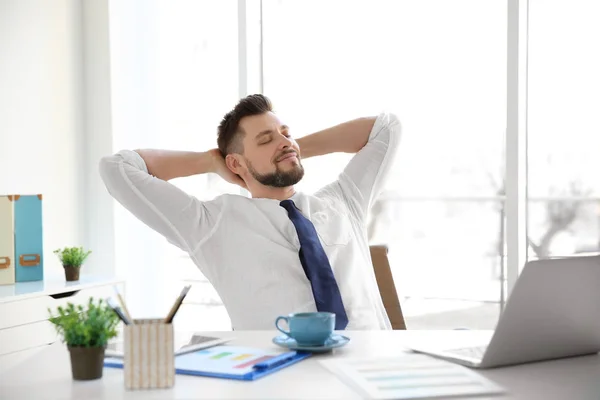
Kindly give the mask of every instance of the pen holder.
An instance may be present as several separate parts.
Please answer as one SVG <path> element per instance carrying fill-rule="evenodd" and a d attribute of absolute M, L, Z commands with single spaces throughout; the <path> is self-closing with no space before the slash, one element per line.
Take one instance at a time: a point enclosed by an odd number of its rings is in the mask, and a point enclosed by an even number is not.
<path fill-rule="evenodd" d="M 166 324 L 163 319 L 139 319 L 130 324 L 124 326 L 124 379 L 126 389 L 145 389 L 168 388 L 173 386 L 175 377 L 174 356 L 173 324 Z"/>

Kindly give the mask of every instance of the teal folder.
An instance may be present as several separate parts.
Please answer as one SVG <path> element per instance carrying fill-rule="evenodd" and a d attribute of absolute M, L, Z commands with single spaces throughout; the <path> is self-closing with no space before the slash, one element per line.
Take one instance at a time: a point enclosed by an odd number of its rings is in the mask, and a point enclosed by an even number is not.
<path fill-rule="evenodd" d="M 311 353 L 294 351 L 283 353 L 261 349 L 237 346 L 217 346 L 202 350 L 196 352 L 179 355 L 175 357 L 175 374 L 190 375 L 250 381 L 258 379 L 287 367 L 309 357 Z M 106 358 L 103 364 L 107 367 L 123 368 L 123 359 L 117 358 Z"/>
<path fill-rule="evenodd" d="M 15 278 L 16 282 L 37 281 L 43 280 L 44 263 L 43 252 L 42 202 L 42 195 L 22 195 L 20 196 L 15 196 L 14 205 L 14 210 Z"/>

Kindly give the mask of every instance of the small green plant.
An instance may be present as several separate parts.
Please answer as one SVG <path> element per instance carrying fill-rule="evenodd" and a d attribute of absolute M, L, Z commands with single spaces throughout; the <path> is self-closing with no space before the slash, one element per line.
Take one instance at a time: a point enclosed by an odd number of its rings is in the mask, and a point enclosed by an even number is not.
<path fill-rule="evenodd" d="M 85 308 L 82 304 L 77 306 L 71 303 L 67 303 L 65 307 L 59 306 L 57 309 L 57 315 L 52 315 L 52 311 L 48 308 L 50 315 L 49 321 L 54 325 L 56 330 L 62 337 L 62 341 L 71 347 L 104 347 L 110 339 L 117 336 L 118 317 L 112 309 L 100 298 L 96 303 L 91 296 Z"/>
<path fill-rule="evenodd" d="M 56 254 L 60 260 L 63 266 L 69 266 L 80 267 L 92 251 L 85 251 L 83 247 L 64 247 L 66 248 L 54 250 L 54 254 Z"/>

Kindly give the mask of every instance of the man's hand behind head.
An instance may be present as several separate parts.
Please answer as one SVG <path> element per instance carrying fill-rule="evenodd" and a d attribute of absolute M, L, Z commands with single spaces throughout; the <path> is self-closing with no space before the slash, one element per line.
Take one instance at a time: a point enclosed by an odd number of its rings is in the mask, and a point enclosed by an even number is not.
<path fill-rule="evenodd" d="M 227 166 L 224 158 L 218 148 L 207 151 L 212 156 L 212 171 L 228 182 L 235 184 L 245 189 L 248 189 L 244 181 L 238 175 L 233 173 Z"/>

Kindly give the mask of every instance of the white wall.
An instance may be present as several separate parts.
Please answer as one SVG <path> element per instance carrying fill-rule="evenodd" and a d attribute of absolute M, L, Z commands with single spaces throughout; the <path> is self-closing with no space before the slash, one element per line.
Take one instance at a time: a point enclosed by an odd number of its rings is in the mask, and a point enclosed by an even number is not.
<path fill-rule="evenodd" d="M 101 190 L 97 172 L 98 152 L 111 152 L 110 113 L 108 63 L 108 24 L 101 19 L 107 18 L 107 0 L 84 2 L 77 0 L 0 0 L 0 194 L 17 194 L 40 193 L 44 195 L 43 212 L 45 271 L 46 277 L 63 276 L 62 268 L 51 251 L 59 247 L 79 245 L 90 246 L 94 252 L 82 273 L 113 273 L 114 255 L 112 235 L 103 233 L 112 231 L 111 202 Z"/>
<path fill-rule="evenodd" d="M 82 241 L 82 221 L 84 213 L 82 184 L 83 178 L 80 162 L 82 158 L 82 93 L 80 40 L 81 36 L 80 11 L 78 3 L 67 1 L 24 0 L 0 0 L 0 103 L 0 193 L 34 194 L 40 193 L 44 194 L 43 207 L 45 275 L 62 274 L 62 268 L 52 253 L 53 249 L 67 245 L 79 245 Z"/>

